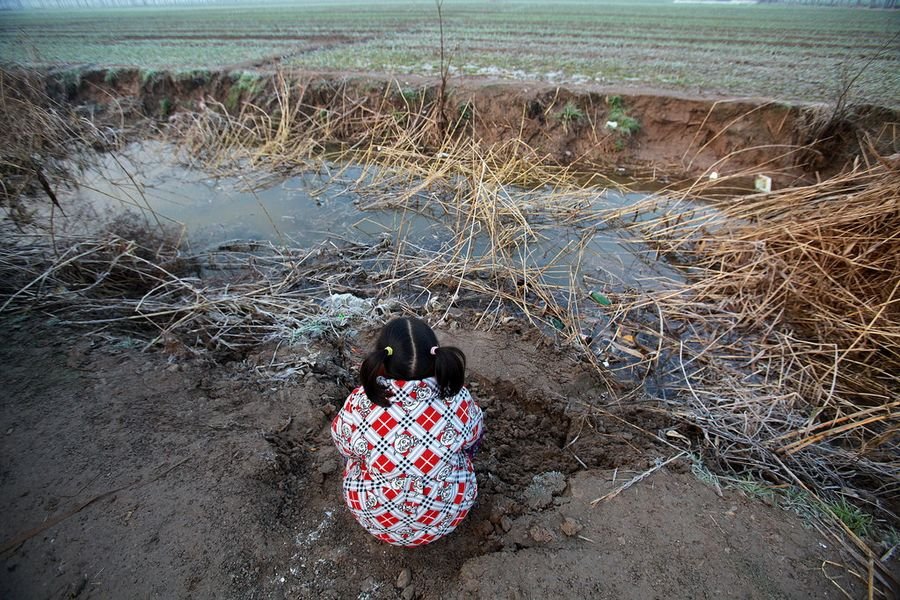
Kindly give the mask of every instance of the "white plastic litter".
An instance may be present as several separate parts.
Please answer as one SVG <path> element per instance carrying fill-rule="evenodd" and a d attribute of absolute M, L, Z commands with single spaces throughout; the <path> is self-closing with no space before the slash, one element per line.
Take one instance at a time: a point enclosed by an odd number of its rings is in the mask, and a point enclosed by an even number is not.
<path fill-rule="evenodd" d="M 772 178 L 764 175 L 757 175 L 754 181 L 754 186 L 757 191 L 765 193 L 770 193 L 772 189 Z"/>

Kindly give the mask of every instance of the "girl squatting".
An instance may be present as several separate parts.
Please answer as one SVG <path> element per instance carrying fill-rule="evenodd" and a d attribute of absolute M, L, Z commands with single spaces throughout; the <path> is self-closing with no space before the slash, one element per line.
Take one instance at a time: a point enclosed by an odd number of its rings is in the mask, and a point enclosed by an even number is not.
<path fill-rule="evenodd" d="M 472 461 L 483 435 L 482 412 L 464 385 L 466 359 L 462 351 L 454 347 L 440 347 L 433 331 L 421 319 L 399 318 L 389 322 L 380 333 L 374 349 L 363 362 L 360 371 L 360 386 L 351 393 L 332 422 L 332 436 L 339 451 L 347 460 L 343 480 L 344 498 L 352 514 L 363 527 L 380 540 L 399 546 L 418 546 L 432 542 L 452 532 L 467 515 L 477 496 L 477 483 Z"/>

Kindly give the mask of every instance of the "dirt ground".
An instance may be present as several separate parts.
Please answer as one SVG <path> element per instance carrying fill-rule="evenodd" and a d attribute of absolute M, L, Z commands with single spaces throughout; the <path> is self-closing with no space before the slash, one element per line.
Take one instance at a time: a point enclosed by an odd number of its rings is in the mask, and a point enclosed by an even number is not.
<path fill-rule="evenodd" d="M 492 332 L 439 331 L 442 343 L 462 346 L 470 360 L 469 382 L 486 414 L 487 440 L 476 462 L 481 492 L 477 507 L 457 532 L 429 546 L 411 550 L 380 544 L 353 521 L 341 501 L 339 457 L 330 440 L 328 422 L 350 387 L 360 337 L 319 341 L 308 372 L 291 382 L 262 381 L 254 367 L 272 358 L 271 348 L 226 365 L 142 349 L 132 339 L 88 337 L 37 318 L 4 318 L 1 322 L 0 501 L 3 505 L 0 598 L 843 598 L 822 568 L 856 598 L 865 594 L 845 572 L 823 561 L 843 562 L 830 542 L 790 513 L 726 490 L 723 496 L 691 475 L 689 465 L 679 460 L 610 499 L 592 506 L 592 501 L 676 452 L 650 436 L 670 423 L 650 406 L 617 404 L 591 370 L 516 325 Z"/>

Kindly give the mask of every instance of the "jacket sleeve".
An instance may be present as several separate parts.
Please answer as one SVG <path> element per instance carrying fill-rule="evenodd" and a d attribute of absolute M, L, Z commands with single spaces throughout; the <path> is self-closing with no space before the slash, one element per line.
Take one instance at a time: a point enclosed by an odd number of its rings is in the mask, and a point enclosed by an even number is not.
<path fill-rule="evenodd" d="M 331 425 L 331 433 L 333 441 L 340 454 L 346 458 L 352 458 L 352 451 L 350 445 L 350 440 L 352 435 L 356 430 L 358 426 L 354 419 L 355 415 L 353 411 L 354 400 L 359 391 L 358 387 L 347 398 L 343 406 L 338 412 L 334 418 Z"/>
<path fill-rule="evenodd" d="M 467 392 L 468 398 L 464 404 L 468 412 L 469 418 L 466 424 L 466 432 L 465 430 L 466 440 L 462 448 L 469 448 L 473 446 L 479 441 L 483 434 L 483 413 L 476 403 L 474 398 Z"/>

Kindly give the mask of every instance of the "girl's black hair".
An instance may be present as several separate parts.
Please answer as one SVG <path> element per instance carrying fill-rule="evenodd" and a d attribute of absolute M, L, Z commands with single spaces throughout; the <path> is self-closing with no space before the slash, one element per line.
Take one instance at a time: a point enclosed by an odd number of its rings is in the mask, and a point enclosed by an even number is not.
<path fill-rule="evenodd" d="M 411 317 L 402 317 L 391 320 L 380 333 L 373 350 L 364 360 L 360 369 L 360 380 L 369 399 L 379 406 L 389 407 L 391 403 L 384 387 L 376 381 L 379 376 L 402 380 L 420 380 L 432 376 L 436 378 L 441 399 L 456 395 L 463 387 L 466 363 L 465 353 L 455 347 L 439 347 L 433 356 L 430 351 L 439 345 L 436 335 L 424 321 Z M 392 348 L 390 355 L 386 347 Z"/>

